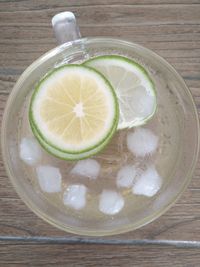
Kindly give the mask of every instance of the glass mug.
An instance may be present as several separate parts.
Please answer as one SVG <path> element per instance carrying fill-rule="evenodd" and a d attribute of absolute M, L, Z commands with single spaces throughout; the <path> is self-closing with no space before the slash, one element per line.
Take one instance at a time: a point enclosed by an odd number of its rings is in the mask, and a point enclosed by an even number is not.
<path fill-rule="evenodd" d="M 60 45 L 42 56 L 28 67 L 21 76 L 15 85 L 8 100 L 3 118 L 2 129 L 2 147 L 4 163 L 8 174 L 18 194 L 31 210 L 44 220 L 61 229 L 73 233 L 94 236 L 99 236 L 117 234 L 136 229 L 154 220 L 164 213 L 177 199 L 187 186 L 193 174 L 198 157 L 199 143 L 199 126 L 197 112 L 191 95 L 183 80 L 175 70 L 163 59 L 153 52 L 137 44 L 113 38 L 81 38 L 79 30 L 72 12 L 63 12 L 53 17 L 52 22 L 55 34 Z M 122 192 L 125 200 L 125 205 L 122 211 L 112 216 L 102 214 L 95 210 L 99 195 L 99 189 L 115 180 L 116 168 L 127 157 L 128 153 L 124 146 L 126 131 L 118 132 L 104 153 L 96 156 L 109 171 L 107 177 L 102 177 L 97 181 L 93 182 L 93 188 L 97 198 L 88 197 L 89 206 L 81 212 L 69 209 L 59 204 L 60 197 L 49 198 L 47 194 L 42 193 L 35 184 L 36 176 L 35 170 L 26 166 L 19 156 L 19 146 L 22 136 L 31 135 L 30 128 L 27 117 L 27 103 L 36 83 L 49 71 L 63 64 L 70 63 L 80 63 L 96 55 L 118 54 L 132 59 L 145 67 L 153 80 L 157 91 L 157 112 L 149 123 L 149 127 L 153 129 L 159 137 L 159 147 L 154 161 L 164 182 L 159 192 L 151 198 L 137 196 L 133 201 L 132 194 L 126 191 Z M 64 183 L 68 184 L 68 170 L 73 163 L 57 159 L 47 153 L 44 158 L 44 163 L 57 164 L 65 172 Z"/>

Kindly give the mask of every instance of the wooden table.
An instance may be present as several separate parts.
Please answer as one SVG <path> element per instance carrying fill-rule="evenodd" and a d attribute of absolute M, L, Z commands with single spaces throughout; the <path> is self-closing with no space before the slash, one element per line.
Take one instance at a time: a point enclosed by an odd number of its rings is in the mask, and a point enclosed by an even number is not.
<path fill-rule="evenodd" d="M 56 45 L 50 22 L 52 17 L 56 13 L 67 10 L 72 11 L 76 14 L 82 35 L 87 36 L 112 36 L 130 40 L 150 48 L 163 57 L 175 67 L 185 80 L 194 97 L 197 107 L 200 113 L 200 0 L 98 0 L 94 1 L 90 0 L 63 0 L 59 1 L 53 0 L 0 0 L 0 116 L 2 116 L 6 101 L 11 90 L 18 77 L 26 68 L 30 64 L 41 55 Z M 136 231 L 121 235 L 107 238 L 85 238 L 63 232 L 44 222 L 28 209 L 15 192 L 12 185 L 7 176 L 2 160 L 0 158 L 0 267 L 9 266 L 124 266 L 158 266 L 167 267 L 171 265 L 178 267 L 200 266 L 200 163 L 196 169 L 195 174 L 189 187 L 175 205 L 164 215 L 154 222 Z"/>

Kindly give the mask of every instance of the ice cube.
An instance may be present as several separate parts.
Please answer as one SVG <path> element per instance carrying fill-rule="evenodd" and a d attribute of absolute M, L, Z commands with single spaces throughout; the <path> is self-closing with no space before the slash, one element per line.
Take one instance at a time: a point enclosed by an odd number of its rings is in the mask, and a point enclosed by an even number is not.
<path fill-rule="evenodd" d="M 117 186 L 120 187 L 128 187 L 132 186 L 134 179 L 136 175 L 136 168 L 132 165 L 126 165 L 124 166 L 118 171 L 117 176 Z"/>
<path fill-rule="evenodd" d="M 86 195 L 87 189 L 84 185 L 80 184 L 74 184 L 69 186 L 68 186 L 64 193 L 63 197 L 63 201 L 65 205 L 69 206 L 77 210 L 83 209 L 86 204 Z"/>
<path fill-rule="evenodd" d="M 60 192 L 61 190 L 61 183 L 62 177 L 60 172 L 58 168 L 52 166 L 46 165 L 41 165 L 36 168 L 37 175 L 40 187 L 44 192 L 53 193 Z"/>
<path fill-rule="evenodd" d="M 30 137 L 24 137 L 26 138 L 22 138 L 20 145 L 20 157 L 23 161 L 29 165 L 33 166 L 34 165 L 40 161 L 42 154 L 42 152 L 40 147 L 38 143 L 34 138 Z"/>
<path fill-rule="evenodd" d="M 92 159 L 84 159 L 86 160 L 81 160 L 77 162 L 75 166 L 72 168 L 71 173 L 72 174 L 83 176 L 87 177 L 91 179 L 96 179 L 98 177 L 100 170 L 100 165 L 96 160 Z"/>
<path fill-rule="evenodd" d="M 153 154 L 156 150 L 158 145 L 158 136 L 155 135 L 151 130 L 144 128 L 139 128 L 132 132 L 127 135 L 127 146 L 130 151 L 138 157 L 144 157 L 144 156 Z"/>
<path fill-rule="evenodd" d="M 103 190 L 103 191 L 100 196 L 99 206 L 99 210 L 103 213 L 110 215 L 113 215 L 117 213 L 123 208 L 124 204 L 124 200 L 122 196 L 118 192 L 110 190 Z"/>
<path fill-rule="evenodd" d="M 147 196 L 147 197 L 151 197 L 155 195 L 160 189 L 161 188 L 162 180 L 155 168 L 154 166 L 149 166 L 146 171 L 143 172 L 136 182 L 132 189 L 132 191 L 134 194 Z"/>

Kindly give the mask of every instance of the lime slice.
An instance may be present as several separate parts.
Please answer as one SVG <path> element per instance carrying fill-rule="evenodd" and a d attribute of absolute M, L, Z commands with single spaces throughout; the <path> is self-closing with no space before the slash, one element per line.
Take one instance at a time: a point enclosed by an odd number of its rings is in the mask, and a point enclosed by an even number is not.
<path fill-rule="evenodd" d="M 129 127 L 138 126 L 143 124 L 152 117 L 155 112 L 156 108 L 156 95 L 154 85 L 147 72 L 142 66 L 132 60 L 122 56 L 114 55 L 109 55 L 107 56 L 100 56 L 96 57 L 84 62 L 84 64 L 95 69 L 99 71 L 109 80 L 116 92 L 119 102 L 120 116 L 119 120 L 118 129 L 121 129 Z"/>
<path fill-rule="evenodd" d="M 71 160 L 71 161 L 75 160 L 79 160 L 87 158 L 92 156 L 99 152 L 105 147 L 112 136 L 115 132 L 117 127 L 117 122 L 114 126 L 111 132 L 109 137 L 102 144 L 95 148 L 85 152 L 78 154 L 71 154 L 63 152 L 54 148 L 44 141 L 38 133 L 31 122 L 30 121 L 31 128 L 33 133 L 42 147 L 49 153 L 61 159 L 67 160 Z"/>
<path fill-rule="evenodd" d="M 109 82 L 98 72 L 86 66 L 74 65 L 64 65 L 50 73 L 40 81 L 32 96 L 29 113 L 29 120 L 36 136 L 44 144 L 48 145 L 55 153 L 62 152 L 66 155 L 74 154 L 74 159 L 79 158 L 79 154 L 93 150 L 97 153 L 101 148 L 101 144 L 106 144 L 114 133 L 118 120 L 118 104 L 116 96 Z"/>

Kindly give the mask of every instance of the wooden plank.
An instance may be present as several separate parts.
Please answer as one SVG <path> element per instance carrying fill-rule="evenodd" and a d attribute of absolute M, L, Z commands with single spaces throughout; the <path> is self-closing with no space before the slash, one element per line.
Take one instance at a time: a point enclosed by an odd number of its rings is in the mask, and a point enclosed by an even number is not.
<path fill-rule="evenodd" d="M 161 5 L 163 6 L 155 5 L 125 5 L 121 6 L 115 5 L 102 5 L 97 8 L 96 6 L 80 6 L 68 7 L 68 10 L 74 12 L 81 26 L 82 25 L 90 25 L 91 28 L 96 24 L 108 27 L 109 25 L 118 26 L 122 26 L 127 25 L 131 26 L 136 25 L 166 25 L 189 24 L 193 25 L 195 24 L 199 25 L 199 16 L 200 4 L 196 5 Z M 50 22 L 51 17 L 58 12 L 63 11 L 63 9 L 54 5 L 51 9 L 51 7 L 46 10 L 42 10 L 44 9 L 25 11 L 21 10 L 13 12 L 9 12 L 5 10 L 1 12 L 0 21 L 0 25 L 7 25 L 9 26 L 18 23 L 23 26 L 25 22 L 27 26 L 34 23 L 33 17 L 34 19 L 36 15 L 38 20 L 34 21 L 36 22 L 39 21 L 46 25 Z"/>
<path fill-rule="evenodd" d="M 200 4 L 200 0 L 117 0 L 109 0 L 109 4 L 107 0 L 98 0 L 94 2 L 95 1 L 87 0 L 77 1 L 71 0 L 65 1 L 61 0 L 55 4 L 55 0 L 40 0 L 39 4 L 37 0 L 27 1 L 29 0 L 1 0 L 0 12 L 8 11 L 6 12 L 11 11 L 11 12 L 21 10 L 26 11 L 43 10 L 47 10 L 51 8 L 58 8 L 64 10 L 65 10 L 69 7 L 92 6 L 99 7 L 108 5 L 119 6 L 123 7 L 125 5 L 147 5 L 147 6 L 151 5 L 155 5 L 159 6 L 164 5 L 181 5 L 196 4 Z"/>
<path fill-rule="evenodd" d="M 89 0 L 77 1 L 70 0 L 66 1 L 45 0 L 37 1 L 17 0 L 19 1 L 0 1 L 0 121 L 8 95 L 17 79 L 24 69 L 42 54 L 56 45 L 50 22 L 51 17 L 56 13 L 67 9 L 76 12 L 81 31 L 83 36 L 113 36 L 132 41 L 146 46 L 167 59 L 180 73 L 185 79 L 193 94 L 200 114 L 200 93 L 199 89 L 200 71 L 200 1 L 178 0 L 173 1 L 163 0 L 145 0 L 107 1 L 103 0 L 94 2 Z M 195 175 L 189 187 L 178 202 L 164 215 L 156 221 L 134 232 L 114 237 L 118 239 L 159 239 L 200 240 L 200 178 L 200 162 L 199 163 Z M 0 160 L 0 235 L 25 236 L 71 236 L 45 223 L 35 215 L 24 205 L 15 192 L 7 176 L 1 158 Z"/>
<path fill-rule="evenodd" d="M 118 245 L 112 246 L 108 245 L 82 244 L 42 244 L 38 245 L 37 243 L 5 243 L 6 242 L 0 244 L 0 262 L 1 266 L 58 266 L 91 267 L 106 266 L 119 267 L 123 266 L 124 267 L 136 266 L 147 267 L 158 266 L 169 267 L 169 264 L 178 267 L 190 267 L 188 266 L 199 267 L 200 257 L 199 249 L 178 248 L 162 246 L 138 246 Z"/>

